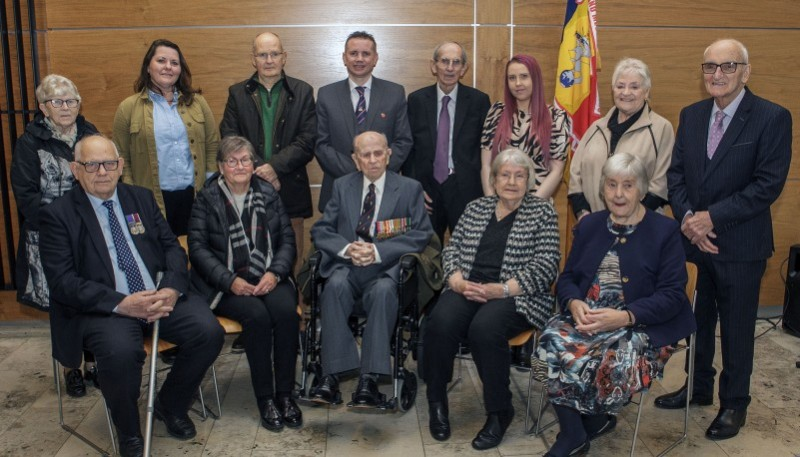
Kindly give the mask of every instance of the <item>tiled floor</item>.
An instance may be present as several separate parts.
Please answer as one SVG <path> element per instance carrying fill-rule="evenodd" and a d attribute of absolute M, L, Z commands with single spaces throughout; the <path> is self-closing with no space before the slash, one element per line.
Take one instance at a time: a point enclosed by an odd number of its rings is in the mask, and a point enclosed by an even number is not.
<path fill-rule="evenodd" d="M 447 443 L 435 442 L 427 432 L 427 414 L 424 386 L 420 389 L 416 407 L 404 414 L 349 410 L 343 406 L 331 408 L 303 406 L 305 424 L 302 429 L 272 433 L 260 427 L 253 399 L 246 359 L 238 354 L 220 357 L 217 363 L 224 413 L 220 420 L 195 421 L 199 436 L 183 443 L 167 437 L 162 423 L 155 424 L 154 456 L 344 456 L 379 455 L 383 457 L 494 455 L 542 455 L 555 438 L 557 427 L 546 431 L 541 438 L 527 435 L 523 432 L 524 413 L 523 393 L 527 387 L 527 375 L 515 372 L 512 382 L 518 414 L 500 448 L 480 453 L 471 449 L 470 441 L 484 421 L 477 375 L 471 363 L 464 364 L 464 380 L 451 392 L 450 404 L 453 435 Z M 90 448 L 65 432 L 58 425 L 55 393 L 52 377 L 49 330 L 40 324 L 0 325 L 0 456 L 70 456 L 93 455 Z M 794 367 L 800 352 L 800 340 L 773 329 L 757 341 L 756 370 L 752 382 L 753 399 L 746 425 L 738 437 L 720 443 L 704 439 L 704 430 L 716 413 L 716 406 L 692 408 L 688 443 L 679 446 L 671 456 L 797 456 L 800 451 L 800 370 Z M 677 356 L 668 364 L 666 379 L 654 386 L 646 402 L 636 455 L 654 456 L 681 427 L 681 412 L 654 410 L 652 397 L 678 387 L 683 381 L 682 369 L 683 356 Z M 90 388 L 87 397 L 67 400 L 65 411 L 69 423 L 110 449 L 102 403 L 98 390 Z M 636 410 L 632 404 L 624 412 L 616 431 L 593 442 L 590 456 L 627 456 Z M 352 381 L 342 386 L 346 397 L 353 388 Z M 206 398 L 210 396 L 211 386 L 207 379 L 205 386 Z M 767 324 L 759 324 L 759 332 L 767 328 Z"/>

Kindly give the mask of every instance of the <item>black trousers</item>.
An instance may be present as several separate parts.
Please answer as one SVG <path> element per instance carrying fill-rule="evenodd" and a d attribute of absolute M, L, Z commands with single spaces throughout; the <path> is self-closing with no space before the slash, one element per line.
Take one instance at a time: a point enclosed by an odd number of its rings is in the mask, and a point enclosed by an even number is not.
<path fill-rule="evenodd" d="M 101 315 L 81 315 L 84 344 L 96 356 L 101 389 L 119 433 L 128 436 L 141 436 L 137 403 L 140 394 L 142 377 L 142 369 L 146 355 L 143 347 L 144 335 L 149 334 L 153 325 L 145 325 L 133 318 L 112 314 L 111 316 Z M 224 331 L 203 299 L 189 294 L 178 301 L 172 313 L 167 317 L 160 319 L 160 337 L 179 346 L 180 350 L 171 370 L 159 391 L 159 398 L 165 409 L 173 414 L 186 414 L 191 404 L 192 398 L 209 366 L 214 362 L 223 345 Z"/>
<path fill-rule="evenodd" d="M 472 199 L 480 197 L 480 193 L 472 195 L 466 195 L 460 191 L 455 174 L 451 174 L 443 183 L 439 184 L 434 181 L 433 188 L 429 190 L 429 196 L 432 200 L 432 212 L 429 216 L 435 232 L 439 238 L 443 243 L 445 233 L 448 228 L 452 233 L 460 217 L 468 204 Z M 480 190 L 480 181 L 476 185 Z"/>
<path fill-rule="evenodd" d="M 755 323 L 757 315 L 761 280 L 766 268 L 766 260 L 747 262 L 721 262 L 714 259 L 712 255 L 702 254 L 698 263 L 697 301 L 695 307 L 695 315 L 697 323 L 697 345 L 695 363 L 694 392 L 709 396 L 713 394 L 715 370 L 712 366 L 715 352 L 716 325 L 719 319 L 723 368 L 719 384 L 719 397 L 722 408 L 737 409 L 746 408 L 750 402 L 750 378 L 753 368 Z"/>
<path fill-rule="evenodd" d="M 238 321 L 242 326 L 242 336 L 251 373 L 251 380 L 256 398 L 261 400 L 279 395 L 289 395 L 294 387 L 295 373 L 299 336 L 299 316 L 297 312 L 297 293 L 293 283 L 284 279 L 271 293 L 261 296 L 247 296 L 225 295 L 214 310 L 216 314 Z M 273 374 L 273 352 L 274 354 L 274 377 Z"/>
<path fill-rule="evenodd" d="M 195 194 L 193 186 L 182 190 L 172 191 L 162 191 L 166 215 L 166 219 L 171 229 L 176 236 L 188 235 L 188 222 L 190 217 Z"/>
<path fill-rule="evenodd" d="M 512 395 L 509 386 L 511 356 L 509 351 L 508 340 L 532 327 L 525 317 L 516 312 L 513 298 L 492 300 L 484 304 L 471 301 L 448 289 L 440 297 L 433 309 L 429 312 L 425 326 L 424 362 L 427 387 L 427 395 L 429 402 L 445 401 L 447 384 L 451 380 L 453 372 L 453 363 L 460 341 L 468 340 L 471 352 L 483 385 L 484 404 L 488 413 L 497 413 L 506 411 L 511 408 Z"/>

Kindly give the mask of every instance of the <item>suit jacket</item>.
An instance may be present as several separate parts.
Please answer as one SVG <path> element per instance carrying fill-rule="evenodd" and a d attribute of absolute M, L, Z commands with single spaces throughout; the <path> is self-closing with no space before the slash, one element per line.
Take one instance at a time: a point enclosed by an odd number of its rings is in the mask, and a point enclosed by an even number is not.
<path fill-rule="evenodd" d="M 373 222 L 402 218 L 411 218 L 406 232 L 387 239 L 376 239 L 374 242 L 386 271 L 393 269 L 399 271 L 398 261 L 402 255 L 415 252 L 422 252 L 433 234 L 432 226 L 425 210 L 421 184 L 413 180 L 387 170 L 384 191 L 379 210 Z M 322 216 L 312 228 L 311 233 L 313 242 L 322 254 L 320 271 L 323 277 L 327 277 L 338 268 L 350 268 L 353 264 L 348 260 L 339 257 L 338 253 L 348 244 L 357 240 L 356 227 L 361 212 L 362 200 L 363 176 L 359 171 L 337 179 L 334 183 L 332 196 Z M 394 272 L 389 274 L 395 276 Z"/>
<path fill-rule="evenodd" d="M 81 316 L 89 314 L 109 316 L 126 295 L 116 291 L 112 261 L 95 212 L 84 190 L 77 187 L 41 210 L 40 217 L 40 251 L 44 271 L 51 290 L 51 321 L 54 333 L 53 356 L 67 367 L 79 366 L 82 354 Z M 188 293 L 187 257 L 162 215 L 150 190 L 121 183 L 116 187 L 123 214 L 138 214 L 145 228 L 144 233 L 130 235 L 148 271 L 141 274 L 149 274 L 155 283 L 157 272 L 164 272 L 159 288 L 174 288 L 181 294 Z"/>
<path fill-rule="evenodd" d="M 712 159 L 707 159 L 706 149 L 713 99 L 707 99 L 689 106 L 682 110 L 670 167 L 667 174 L 670 201 L 674 215 L 680 221 L 688 211 L 709 211 L 717 238 L 712 240 L 719 248 L 719 253 L 713 257 L 721 261 L 747 261 L 762 260 L 771 256 L 774 248 L 770 206 L 780 195 L 788 174 L 792 151 L 792 116 L 785 108 L 756 96 L 746 87 L 746 92 L 720 142 Z M 684 246 L 690 261 L 695 260 L 701 252 L 684 237 Z"/>
<path fill-rule="evenodd" d="M 480 176 L 481 163 L 480 156 L 481 147 L 480 143 L 482 130 L 486 115 L 491 104 L 488 95 L 478 90 L 459 83 L 452 135 L 453 140 L 452 157 L 458 189 L 467 202 L 482 196 L 482 190 Z M 408 117 L 413 140 L 411 151 L 403 166 L 403 174 L 421 182 L 426 192 L 430 194 L 437 184 L 433 176 L 433 164 L 435 159 L 438 128 L 438 115 L 437 84 L 416 91 L 408 96 Z"/>
<path fill-rule="evenodd" d="M 324 173 L 319 202 L 319 211 L 323 212 L 330 196 L 334 180 L 347 174 L 357 171 L 351 156 L 353 139 L 356 135 L 356 126 L 348 79 L 319 88 L 317 103 L 317 135 L 315 154 L 318 162 Z M 408 122 L 404 88 L 400 85 L 373 77 L 365 130 L 376 131 L 385 134 L 392 152 L 389 170 L 399 172 L 410 151 L 412 140 Z"/>
<path fill-rule="evenodd" d="M 654 346 L 659 347 L 676 342 L 692 333 L 696 328 L 695 319 L 685 291 L 687 276 L 685 265 L 685 255 L 680 246 L 681 233 L 678 224 L 673 220 L 647 209 L 646 214 L 633 233 L 621 239 L 615 248 L 619 257 L 619 267 L 625 304 L 635 317 L 637 329 L 644 331 Z M 572 249 L 557 283 L 557 296 L 563 312 L 567 313 L 566 306 L 571 299 L 584 300 L 603 259 L 618 237 L 607 229 L 608 210 L 588 214 L 575 228 Z"/>

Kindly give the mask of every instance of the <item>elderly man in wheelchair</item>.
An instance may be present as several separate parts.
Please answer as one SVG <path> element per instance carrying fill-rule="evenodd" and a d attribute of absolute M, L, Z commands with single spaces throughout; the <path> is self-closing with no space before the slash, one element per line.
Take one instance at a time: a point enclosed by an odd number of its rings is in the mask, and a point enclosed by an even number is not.
<path fill-rule="evenodd" d="M 392 334 L 398 319 L 398 283 L 400 279 L 400 258 L 405 254 L 422 252 L 434 233 L 425 210 L 422 187 L 418 182 L 387 170 L 391 156 L 386 137 L 380 133 L 367 131 L 354 138 L 352 157 L 358 170 L 335 180 L 332 194 L 322 217 L 311 229 L 312 240 L 321 254 L 320 273 L 326 280 L 320 299 L 321 331 L 324 342 L 321 346 L 322 377 L 309 392 L 310 399 L 318 403 L 337 404 L 341 402 L 339 383 L 341 376 L 359 370 L 358 386 L 352 396 L 352 407 L 382 407 L 386 399 L 377 386 L 380 376 L 392 374 L 390 359 Z M 349 319 L 359 298 L 368 317 L 363 330 L 360 357 Z"/>

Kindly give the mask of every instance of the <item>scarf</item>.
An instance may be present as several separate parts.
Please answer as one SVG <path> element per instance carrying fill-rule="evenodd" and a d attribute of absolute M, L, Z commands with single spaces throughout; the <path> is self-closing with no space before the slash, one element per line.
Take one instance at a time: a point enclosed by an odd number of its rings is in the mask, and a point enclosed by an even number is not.
<path fill-rule="evenodd" d="M 62 133 L 61 129 L 48 117 L 44 117 L 44 122 L 46 126 L 51 133 L 54 138 L 61 141 L 65 143 L 72 149 L 76 143 L 77 139 L 77 125 L 76 123 L 71 126 L 68 133 Z"/>
<path fill-rule="evenodd" d="M 646 105 L 645 103 L 641 109 L 622 123 L 618 123 L 618 116 L 619 112 L 616 108 L 608 122 L 607 126 L 611 133 L 609 157 L 613 156 L 618 142 L 621 137 L 640 117 Z"/>

